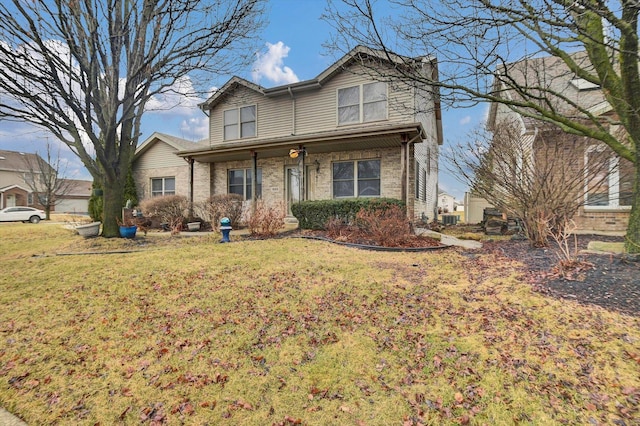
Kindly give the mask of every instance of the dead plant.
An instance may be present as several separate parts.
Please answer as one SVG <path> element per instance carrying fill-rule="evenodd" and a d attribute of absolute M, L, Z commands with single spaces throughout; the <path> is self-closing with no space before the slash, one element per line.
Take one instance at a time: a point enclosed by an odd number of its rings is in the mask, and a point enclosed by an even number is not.
<path fill-rule="evenodd" d="M 367 234 L 379 245 L 389 247 L 395 247 L 400 245 L 411 236 L 411 226 L 410 222 L 406 216 L 405 210 L 396 205 L 389 205 L 384 208 L 372 210 L 361 209 L 356 216 L 356 222 L 359 228 Z"/>
<path fill-rule="evenodd" d="M 285 215 L 285 207 L 283 202 L 267 204 L 267 203 L 260 199 L 256 201 L 255 209 L 249 209 L 248 216 L 245 221 L 249 230 L 251 235 L 267 237 L 276 235 L 279 230 L 283 227 Z"/>
<path fill-rule="evenodd" d="M 592 268 L 593 264 L 580 259 L 578 255 L 577 235 L 573 232 L 578 228 L 573 220 L 566 221 L 557 227 L 548 227 L 547 232 L 556 243 L 557 249 L 555 252 L 559 260 L 557 265 L 553 269 L 555 273 L 567 280 L 575 280 L 580 281 L 584 279 L 584 272 Z M 571 247 L 570 238 L 573 237 L 573 247 Z"/>

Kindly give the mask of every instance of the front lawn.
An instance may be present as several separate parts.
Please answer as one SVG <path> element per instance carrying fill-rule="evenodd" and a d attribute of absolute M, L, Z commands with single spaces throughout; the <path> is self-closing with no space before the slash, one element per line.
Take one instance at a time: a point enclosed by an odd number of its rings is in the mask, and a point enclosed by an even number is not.
<path fill-rule="evenodd" d="M 519 279 L 518 264 L 496 254 L 472 254 L 452 249 L 421 253 L 395 253 L 363 251 L 319 241 L 292 238 L 219 244 L 216 237 L 139 236 L 136 240 L 84 240 L 58 225 L 1 224 L 0 236 L 0 405 L 32 424 L 180 424 L 303 425 L 534 424 L 632 424 L 640 415 L 640 326 L 638 318 L 558 300 L 534 292 Z"/>

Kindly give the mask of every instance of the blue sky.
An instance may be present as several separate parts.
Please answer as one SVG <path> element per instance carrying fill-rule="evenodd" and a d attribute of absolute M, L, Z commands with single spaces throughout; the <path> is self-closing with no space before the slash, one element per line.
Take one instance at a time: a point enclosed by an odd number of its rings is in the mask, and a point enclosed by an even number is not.
<path fill-rule="evenodd" d="M 261 36 L 263 49 L 257 54 L 255 62 L 238 75 L 266 87 L 271 87 L 316 77 L 337 59 L 329 55 L 323 45 L 329 40 L 332 27 L 320 19 L 326 7 L 326 0 L 270 0 L 268 24 Z M 198 99 L 168 110 L 161 110 L 164 103 L 171 103 L 172 99 L 155 99 L 159 111 L 147 113 L 143 120 L 141 143 L 154 132 L 161 132 L 196 141 L 206 137 L 207 118 L 197 107 Z M 46 141 L 57 142 L 44 131 L 25 124 L 0 122 L 0 149 L 45 153 Z M 461 140 L 483 120 L 487 106 L 481 106 L 473 109 L 443 110 L 444 149 L 453 142 Z M 441 164 L 439 177 L 440 188 L 462 201 L 466 186 L 457 181 Z M 92 180 L 81 163 L 66 147 L 61 146 L 61 154 L 67 164 L 66 175 L 74 178 Z M 218 87 L 225 83 L 229 75 L 212 79 L 211 87 Z"/>

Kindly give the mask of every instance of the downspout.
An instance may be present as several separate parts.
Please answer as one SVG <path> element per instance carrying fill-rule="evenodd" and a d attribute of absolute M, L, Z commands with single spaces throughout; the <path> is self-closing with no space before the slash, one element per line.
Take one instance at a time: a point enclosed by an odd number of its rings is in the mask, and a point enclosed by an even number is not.
<path fill-rule="evenodd" d="M 413 213 L 415 213 L 412 208 L 411 216 L 409 216 L 409 212 L 408 208 L 410 199 L 412 192 L 410 189 L 410 168 L 411 164 L 410 159 L 410 149 L 411 145 L 415 143 L 422 135 L 418 134 L 410 140 L 404 142 L 406 159 L 405 162 L 406 171 L 405 194 L 405 201 L 407 208 L 407 214 L 409 219 L 413 221 Z M 406 134 L 403 134 L 402 138 L 406 139 Z M 427 160 L 430 161 L 430 159 Z"/>
<path fill-rule="evenodd" d="M 301 158 L 300 162 L 301 166 L 301 170 L 299 172 L 300 181 L 299 190 L 299 195 L 298 199 L 301 201 L 304 201 L 304 195 L 306 192 L 305 184 L 306 186 L 305 175 L 305 163 L 306 151 L 303 145 L 299 145 L 299 149 L 301 153 Z"/>
<path fill-rule="evenodd" d="M 257 153 L 255 150 L 251 150 L 252 164 L 252 171 L 251 184 L 252 190 L 251 201 L 251 207 L 252 215 L 254 215 L 256 210 L 257 204 L 257 169 L 258 171 L 257 164 Z"/>

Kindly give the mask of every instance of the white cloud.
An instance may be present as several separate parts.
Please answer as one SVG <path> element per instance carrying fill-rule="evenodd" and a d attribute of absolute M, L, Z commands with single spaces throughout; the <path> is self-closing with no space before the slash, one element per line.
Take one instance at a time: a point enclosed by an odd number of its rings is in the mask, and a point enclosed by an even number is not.
<path fill-rule="evenodd" d="M 284 66 L 284 60 L 288 55 L 290 48 L 280 41 L 274 44 L 266 42 L 267 50 L 264 54 L 260 52 L 256 53 L 257 58 L 253 65 L 252 78 L 255 83 L 259 83 L 262 77 L 277 85 L 299 82 L 299 79 L 290 67 Z"/>
<path fill-rule="evenodd" d="M 199 117 L 190 117 L 186 119 L 181 122 L 180 127 L 181 137 L 188 140 L 198 141 L 208 137 L 209 123 L 209 117 L 203 116 L 202 117 L 198 116 Z"/>
<path fill-rule="evenodd" d="M 145 110 L 151 112 L 158 114 L 170 114 L 173 116 L 189 116 L 198 111 L 198 104 L 205 100 L 195 95 L 196 92 L 190 77 L 184 77 L 174 83 L 172 87 L 162 93 L 152 96 L 147 103 Z"/>
<path fill-rule="evenodd" d="M 461 125 L 465 125 L 470 123 L 471 121 L 471 116 L 469 115 L 467 115 L 465 116 L 459 120 L 459 124 Z"/>

